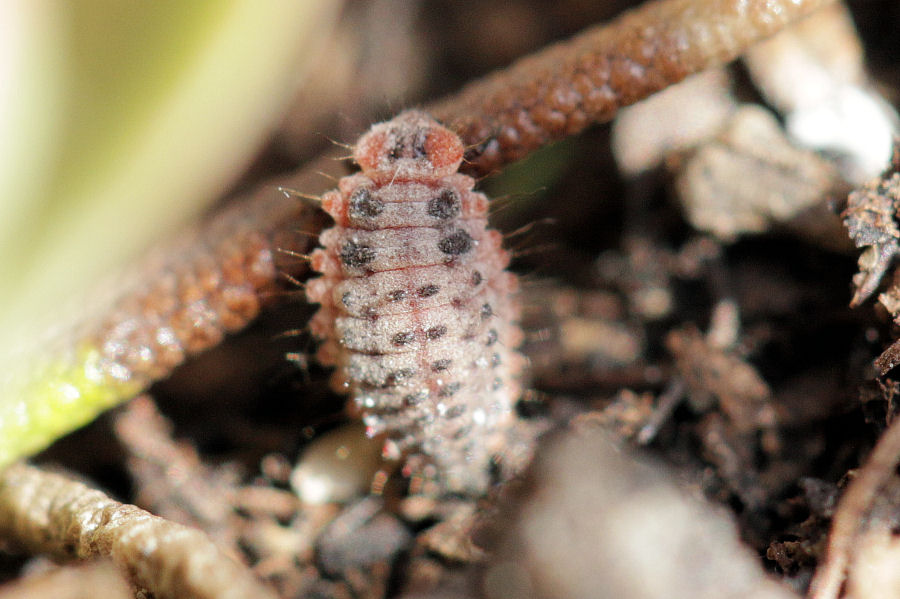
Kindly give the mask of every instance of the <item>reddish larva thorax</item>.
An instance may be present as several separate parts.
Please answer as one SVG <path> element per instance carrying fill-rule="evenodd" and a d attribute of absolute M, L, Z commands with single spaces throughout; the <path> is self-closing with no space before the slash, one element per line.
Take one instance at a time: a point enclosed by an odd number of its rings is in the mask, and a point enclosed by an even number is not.
<path fill-rule="evenodd" d="M 321 363 L 337 366 L 336 380 L 351 391 L 371 434 L 388 433 L 388 452 L 419 450 L 435 463 L 448 490 L 482 492 L 487 484 L 491 461 L 498 458 L 514 420 L 513 405 L 518 396 L 522 357 L 513 349 L 519 344 L 518 313 L 513 298 L 517 279 L 504 270 L 509 260 L 497 232 L 487 230 L 487 198 L 473 190 L 473 179 L 457 173 L 464 149 L 458 137 L 423 113 L 411 111 L 375 126 L 358 142 L 354 156 L 363 172 L 341 179 L 337 189 L 323 196 L 323 207 L 335 220 L 335 226 L 320 235 L 323 248 L 313 252 L 312 267 L 324 276 L 310 281 L 306 289 L 309 300 L 323 304 L 311 323 L 312 331 L 324 341 L 318 353 Z"/>

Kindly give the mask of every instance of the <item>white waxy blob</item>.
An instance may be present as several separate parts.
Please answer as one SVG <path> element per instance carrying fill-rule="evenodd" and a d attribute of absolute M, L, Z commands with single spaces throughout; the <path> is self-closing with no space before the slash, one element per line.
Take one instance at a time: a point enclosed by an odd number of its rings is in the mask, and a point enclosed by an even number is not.
<path fill-rule="evenodd" d="M 328 432 L 316 438 L 305 447 L 290 477 L 291 487 L 302 501 L 309 504 L 341 503 L 368 492 L 374 476 L 383 465 L 381 457 L 382 440 L 368 438 L 365 433 L 365 425 L 353 422 Z"/>
<path fill-rule="evenodd" d="M 898 117 L 892 107 L 873 90 L 852 86 L 844 86 L 836 89 L 832 95 L 817 105 L 790 113 L 786 118 L 786 128 L 789 134 L 802 144 L 813 149 L 831 151 L 849 157 L 844 169 L 844 175 L 854 183 L 861 183 L 877 175 L 886 168 L 892 154 L 893 137 L 898 131 Z"/>
<path fill-rule="evenodd" d="M 658 166 L 668 154 L 693 146 L 713 136 L 735 110 L 736 104 L 730 92 L 731 83 L 730 76 L 725 69 L 712 69 L 693 76 L 619 112 L 612 126 L 612 147 L 617 164 L 624 174 L 630 177 Z"/>
<path fill-rule="evenodd" d="M 765 98 L 785 116 L 785 129 L 795 142 L 809 149 L 838 154 L 843 176 L 852 183 L 860 184 L 877 175 L 888 165 L 892 152 L 892 138 L 899 130 L 897 113 L 871 83 L 865 69 L 863 48 L 849 12 L 843 3 L 837 3 L 788 28 L 772 38 L 751 48 L 744 57 L 750 75 Z"/>

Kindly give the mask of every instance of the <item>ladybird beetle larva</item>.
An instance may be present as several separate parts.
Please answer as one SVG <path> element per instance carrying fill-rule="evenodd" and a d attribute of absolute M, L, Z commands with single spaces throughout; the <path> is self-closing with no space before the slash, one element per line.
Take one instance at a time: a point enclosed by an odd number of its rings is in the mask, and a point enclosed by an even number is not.
<path fill-rule="evenodd" d="M 480 493 L 488 487 L 492 462 L 498 460 L 515 418 L 513 406 L 520 394 L 523 359 L 515 350 L 521 340 L 515 296 L 517 277 L 505 270 L 510 258 L 499 232 L 487 229 L 488 198 L 473 190 L 474 180 L 458 172 L 464 149 L 459 137 L 422 112 L 408 110 L 390 121 L 374 125 L 356 144 L 354 158 L 362 172 L 340 179 L 337 189 L 324 194 L 321 204 L 337 223 L 319 237 L 323 247 L 313 252 L 310 265 L 323 275 L 308 282 L 307 297 L 322 306 L 311 322 L 312 332 L 324 341 L 317 352 L 321 364 L 336 366 L 335 387 L 350 392 L 371 436 L 386 433 L 385 455 L 392 456 L 419 451 L 433 462 L 443 485 L 448 491 Z"/>

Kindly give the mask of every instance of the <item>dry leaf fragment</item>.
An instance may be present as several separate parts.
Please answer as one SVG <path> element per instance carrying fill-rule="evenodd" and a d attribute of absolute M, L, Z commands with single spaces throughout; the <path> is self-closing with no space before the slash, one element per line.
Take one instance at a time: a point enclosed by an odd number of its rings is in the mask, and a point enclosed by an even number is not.
<path fill-rule="evenodd" d="M 898 242 L 900 231 L 896 217 L 897 211 L 900 206 L 900 152 L 896 147 L 890 166 L 882 175 L 849 195 L 847 207 L 843 215 L 844 223 L 848 230 L 851 238 L 857 247 L 867 247 L 859 259 L 860 272 L 853 279 L 856 290 L 850 306 L 856 306 L 862 303 L 875 291 L 898 251 Z"/>

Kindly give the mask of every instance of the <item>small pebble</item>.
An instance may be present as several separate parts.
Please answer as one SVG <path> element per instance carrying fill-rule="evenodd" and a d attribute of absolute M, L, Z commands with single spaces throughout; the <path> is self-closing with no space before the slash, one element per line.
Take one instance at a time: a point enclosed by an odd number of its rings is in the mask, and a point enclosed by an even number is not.
<path fill-rule="evenodd" d="M 300 499 L 307 504 L 342 503 L 368 492 L 375 475 L 384 464 L 381 458 L 381 440 L 367 438 L 364 427 L 360 422 L 345 425 L 321 435 L 308 444 L 304 449 L 290 476 L 291 487 Z"/>

